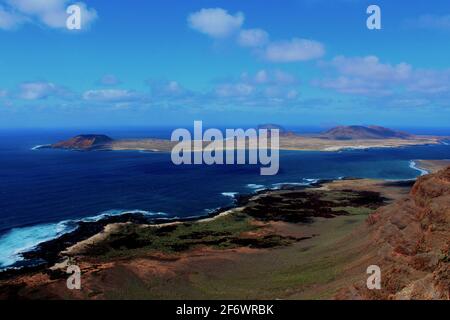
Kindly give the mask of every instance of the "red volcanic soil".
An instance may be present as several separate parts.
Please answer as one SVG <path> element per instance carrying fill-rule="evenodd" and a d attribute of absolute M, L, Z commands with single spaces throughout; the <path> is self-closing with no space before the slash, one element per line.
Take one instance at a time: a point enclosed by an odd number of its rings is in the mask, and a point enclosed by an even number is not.
<path fill-rule="evenodd" d="M 419 178 L 409 193 L 392 182 L 372 182 L 360 180 L 334 182 L 310 192 L 322 192 L 324 196 L 318 199 L 314 196 L 306 197 L 297 190 L 280 190 L 256 196 L 241 212 L 256 219 L 262 229 L 242 233 L 235 239 L 242 240 L 238 247 L 220 249 L 207 245 L 196 246 L 177 252 L 146 250 L 128 254 L 127 249 L 120 255 L 109 258 L 81 252 L 70 258 L 83 270 L 82 291 L 67 291 L 65 266 L 0 279 L 0 299 L 115 299 L 152 298 L 164 299 L 235 298 L 309 298 L 361 299 L 450 299 L 450 167 L 441 171 Z M 367 199 L 372 199 L 375 211 L 364 220 L 366 216 L 352 220 L 352 214 L 338 215 L 339 211 L 349 205 L 345 202 L 352 198 L 351 208 L 359 209 L 355 205 L 363 195 L 363 208 L 367 208 Z M 366 285 L 367 269 L 372 264 L 381 268 L 381 290 L 369 290 Z M 256 239 L 270 244 L 265 236 L 271 234 L 299 239 L 286 245 L 268 248 L 254 245 Z M 301 215 L 320 215 L 318 225 L 299 222 L 294 214 Z M 369 190 L 394 199 L 382 208 Z M 324 220 L 331 213 L 325 208 L 332 205 L 338 217 Z M 342 230 L 340 222 L 347 224 L 358 220 L 357 226 Z M 199 241 L 197 231 L 192 234 L 192 241 Z M 359 193 L 350 193 L 352 184 Z M 112 239 L 117 244 L 119 232 Z M 212 234 L 204 233 L 206 242 Z M 171 237 L 167 245 L 173 244 Z"/>
<path fill-rule="evenodd" d="M 79 135 L 68 140 L 59 142 L 52 145 L 52 148 L 65 149 L 70 149 L 87 150 L 91 149 L 104 147 L 104 146 L 109 144 L 115 140 L 105 135 L 88 134 L 90 135 Z"/>
<path fill-rule="evenodd" d="M 399 200 L 392 204 L 379 209 L 368 218 L 366 226 L 361 230 L 361 234 L 368 234 L 368 242 L 364 249 L 367 253 L 359 259 L 360 265 L 376 264 L 381 268 L 382 290 L 368 290 L 365 281 L 361 281 L 348 288 L 342 289 L 335 298 L 342 299 L 450 299 L 450 167 L 436 173 L 419 178 L 406 199 Z"/>

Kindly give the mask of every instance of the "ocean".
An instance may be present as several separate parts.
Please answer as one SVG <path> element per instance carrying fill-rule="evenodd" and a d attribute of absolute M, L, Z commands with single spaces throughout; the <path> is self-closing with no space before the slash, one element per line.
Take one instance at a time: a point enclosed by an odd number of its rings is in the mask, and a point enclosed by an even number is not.
<path fill-rule="evenodd" d="M 450 159 L 450 145 L 412 147 L 391 149 L 352 150 L 337 152 L 315 152 L 287 151 L 281 152 L 279 173 L 275 176 L 260 176 L 260 167 L 256 165 L 186 166 L 174 166 L 168 153 L 151 153 L 132 151 L 110 152 L 106 151 L 84 152 L 44 149 L 32 150 L 35 146 L 53 143 L 76 135 L 81 131 L 59 130 L 1 130 L 0 137 L 0 268 L 18 267 L 22 263 L 20 253 L 31 249 L 39 243 L 49 240 L 74 229 L 78 220 L 95 220 L 107 215 L 115 215 L 133 211 L 143 212 L 149 216 L 173 218 L 205 215 L 217 208 L 232 205 L 235 194 L 248 194 L 262 189 L 278 187 L 283 184 L 309 184 L 320 179 L 334 179 L 346 177 L 374 178 L 396 180 L 413 179 L 423 173 L 410 164 L 413 159 Z M 105 133 L 116 139 L 135 137 L 170 137 L 170 131 L 166 129 L 143 130 L 104 130 L 92 133 Z"/>

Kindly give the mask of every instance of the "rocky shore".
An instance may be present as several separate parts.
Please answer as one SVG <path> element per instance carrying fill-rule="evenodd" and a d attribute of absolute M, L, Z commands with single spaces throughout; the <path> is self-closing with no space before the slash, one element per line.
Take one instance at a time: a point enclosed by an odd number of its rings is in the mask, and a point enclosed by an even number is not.
<path fill-rule="evenodd" d="M 62 258 L 61 254 L 66 250 L 90 238 L 103 232 L 107 226 L 122 224 L 147 225 L 161 226 L 167 224 L 186 223 L 194 221 L 200 221 L 204 219 L 211 219 L 230 209 L 225 207 L 216 210 L 203 217 L 192 217 L 173 219 L 149 217 L 143 213 L 134 212 L 113 216 L 107 216 L 99 220 L 90 222 L 82 221 L 77 222 L 77 226 L 75 230 L 62 235 L 59 237 L 42 243 L 36 246 L 33 250 L 21 253 L 26 262 L 23 267 L 6 269 L 0 272 L 0 279 L 6 279 L 12 276 L 17 275 L 44 270 L 60 262 Z"/>
<path fill-rule="evenodd" d="M 8 278 L 14 275 L 22 274 L 26 274 L 31 271 L 36 271 L 43 270 L 52 266 L 62 260 L 62 253 L 66 253 L 69 248 L 73 248 L 80 247 L 80 244 L 84 244 L 86 240 L 93 238 L 103 232 L 107 226 L 122 224 L 145 225 L 150 226 L 161 227 L 183 223 L 200 222 L 209 222 L 218 217 L 229 214 L 234 209 L 239 208 L 250 215 L 259 216 L 259 218 L 268 221 L 273 219 L 276 220 L 276 217 L 268 213 L 267 203 L 271 203 L 271 207 L 276 207 L 278 202 L 296 198 L 302 191 L 308 188 L 316 188 L 325 183 L 332 182 L 323 180 L 307 186 L 294 186 L 288 185 L 282 186 L 277 190 L 261 190 L 253 194 L 236 195 L 234 206 L 218 208 L 206 215 L 181 218 L 167 218 L 149 217 L 143 213 L 133 212 L 112 216 L 105 216 L 104 218 L 94 221 L 79 221 L 75 230 L 62 235 L 60 237 L 41 243 L 32 250 L 22 254 L 25 260 L 24 266 L 20 268 L 13 268 L 0 271 L 0 279 Z M 277 218 L 291 222 L 307 222 L 309 218 L 316 216 L 332 217 L 340 213 L 338 212 L 332 212 L 328 207 L 326 212 L 314 212 L 313 210 L 317 205 L 317 199 L 309 202 L 310 208 L 304 208 L 305 214 L 299 215 L 300 214 L 280 216 Z M 291 210 L 299 210 L 298 205 L 293 201 Z M 381 198 L 371 199 L 376 202 L 383 202 Z M 378 197 L 375 193 L 369 196 Z"/>
<path fill-rule="evenodd" d="M 77 230 L 58 239 L 44 243 L 35 250 L 26 254 L 27 258 L 46 261 L 37 267 L 5 272 L 0 275 L 0 299 L 214 299 L 218 298 L 289 299 L 449 299 L 450 278 L 449 257 L 450 167 L 414 181 L 385 181 L 365 179 L 346 179 L 322 182 L 309 187 L 287 186 L 277 190 L 266 190 L 237 198 L 235 206 L 218 210 L 207 217 L 179 220 L 153 219 L 137 214 L 109 217 L 99 221 L 81 223 Z M 82 269 L 83 287 L 81 291 L 68 291 L 65 285 L 66 269 L 69 264 L 76 264 Z M 379 265 L 382 271 L 382 290 L 368 290 L 365 285 L 367 265 Z"/>
<path fill-rule="evenodd" d="M 389 192 L 380 192 L 383 181 L 345 180 L 321 182 L 309 187 L 285 186 L 277 190 L 267 190 L 237 198 L 235 206 L 218 210 L 205 217 L 196 217 L 179 220 L 151 219 L 139 214 L 126 214 L 119 216 L 108 217 L 96 222 L 81 222 L 76 230 L 57 239 L 41 244 L 34 250 L 23 255 L 28 259 L 43 262 L 38 266 L 4 272 L 0 274 L 0 287 L 3 292 L 9 292 L 4 298 L 24 297 L 29 298 L 40 298 L 38 294 L 29 291 L 37 290 L 43 294 L 49 294 L 48 285 L 58 285 L 59 290 L 64 290 L 65 269 L 68 263 L 80 264 L 87 275 L 96 270 L 125 261 L 139 261 L 143 258 L 153 261 L 178 261 L 182 256 L 190 260 L 205 250 L 220 253 L 222 257 L 238 252 L 273 250 L 273 252 L 306 244 L 310 241 L 320 241 L 329 225 L 336 223 L 341 224 L 344 229 L 352 228 L 352 224 L 388 202 Z M 393 185 L 383 188 L 396 193 L 405 187 L 400 185 Z M 207 253 L 205 257 L 211 257 L 212 253 Z M 17 292 L 11 288 L 22 288 Z M 42 279 L 36 282 L 35 277 Z"/>

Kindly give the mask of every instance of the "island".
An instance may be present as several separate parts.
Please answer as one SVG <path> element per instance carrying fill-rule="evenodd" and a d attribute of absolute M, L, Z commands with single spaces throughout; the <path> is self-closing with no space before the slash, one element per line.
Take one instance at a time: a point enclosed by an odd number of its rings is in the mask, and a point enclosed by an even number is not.
<path fill-rule="evenodd" d="M 282 126 L 271 124 L 257 126 L 257 129 L 276 129 L 280 130 L 280 150 L 319 151 L 337 151 L 351 149 L 390 148 L 423 145 L 432 145 L 441 143 L 449 137 L 414 135 L 377 126 L 341 126 L 326 131 L 321 134 L 297 134 L 291 131 L 287 131 Z M 118 151 L 121 150 L 131 150 L 153 152 L 170 152 L 177 142 L 171 141 L 167 139 L 133 139 L 115 140 L 107 136 L 99 134 L 90 134 L 86 135 L 80 135 L 65 141 L 42 147 L 40 148 L 69 149 L 81 151 L 102 150 Z M 236 149 L 242 148 L 257 144 L 247 139 L 242 140 L 238 140 L 235 145 Z M 210 142 L 203 142 L 203 148 L 207 149 Z"/>
<path fill-rule="evenodd" d="M 450 241 L 449 237 L 450 179 L 450 160 L 413 160 L 415 167 L 424 173 L 416 180 L 396 181 L 350 178 L 318 181 L 307 186 L 285 184 L 275 188 L 237 196 L 233 205 L 218 209 L 202 217 L 180 218 L 150 217 L 138 212 L 131 212 L 116 216 L 106 216 L 97 221 L 80 221 L 73 231 L 41 244 L 22 255 L 30 264 L 20 269 L 10 269 L 0 272 L 0 299 L 248 299 L 391 299 L 450 299 Z M 398 147 L 441 143 L 447 137 L 419 136 L 375 126 L 357 126 L 337 127 L 319 134 L 300 135 L 273 124 L 258 127 L 280 129 L 281 149 L 333 151 L 349 148 Z M 83 151 L 141 150 L 167 153 L 175 142 L 161 139 L 116 140 L 103 134 L 86 134 L 50 145 L 46 148 Z M 74 264 L 81 269 L 83 291 L 71 291 L 66 288 L 67 268 Z M 368 265 L 377 265 L 383 270 L 382 290 L 369 290 L 366 285 Z"/>

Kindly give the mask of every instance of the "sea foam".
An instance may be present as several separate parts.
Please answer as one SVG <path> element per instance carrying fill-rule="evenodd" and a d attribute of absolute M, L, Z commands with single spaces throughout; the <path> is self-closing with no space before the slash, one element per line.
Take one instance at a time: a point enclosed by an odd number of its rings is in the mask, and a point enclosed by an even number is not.
<path fill-rule="evenodd" d="M 125 214 L 142 214 L 149 217 L 162 216 L 166 216 L 166 213 L 158 212 L 152 212 L 140 210 L 110 210 L 97 215 L 76 220 L 67 220 L 56 223 L 41 224 L 32 226 L 12 229 L 0 236 L 0 270 L 12 267 L 24 260 L 22 254 L 30 251 L 34 249 L 40 244 L 57 238 L 65 234 L 75 231 L 78 226 L 78 222 L 96 222 L 111 216 L 117 216 Z"/>
<path fill-rule="evenodd" d="M 429 174 L 429 172 L 428 171 L 423 169 L 419 167 L 417 167 L 417 165 L 415 161 L 410 161 L 409 166 L 412 169 L 419 171 L 421 176 L 423 176 Z"/>
<path fill-rule="evenodd" d="M 263 188 L 266 186 L 259 184 L 248 184 L 245 186 L 251 189 L 254 189 Z"/>
<path fill-rule="evenodd" d="M 229 197 L 235 199 L 238 194 L 237 192 L 224 192 L 220 194 L 224 195 L 222 196 Z"/>
<path fill-rule="evenodd" d="M 279 189 L 283 187 L 284 186 L 310 186 L 320 181 L 320 179 L 314 179 L 304 178 L 303 177 L 302 182 L 285 182 L 272 184 L 272 189 Z"/>
<path fill-rule="evenodd" d="M 48 147 L 51 145 L 46 144 L 48 145 L 38 145 L 31 148 L 32 151 L 33 149 L 33 151 Z"/>
<path fill-rule="evenodd" d="M 47 224 L 12 229 L 0 237 L 0 269 L 12 266 L 18 262 L 23 260 L 21 253 L 29 251 L 35 248 L 39 244 L 56 238 L 66 233 L 72 232 L 76 229 L 76 225 L 71 223 L 68 221 L 64 221 L 59 223 Z"/>

